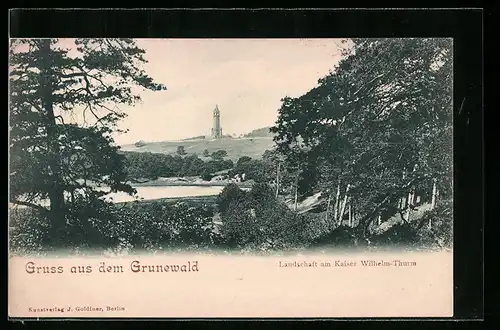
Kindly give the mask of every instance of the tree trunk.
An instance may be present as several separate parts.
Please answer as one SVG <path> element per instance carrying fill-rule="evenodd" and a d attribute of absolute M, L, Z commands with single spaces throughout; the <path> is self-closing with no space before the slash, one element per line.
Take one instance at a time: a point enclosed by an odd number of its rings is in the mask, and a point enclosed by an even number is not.
<path fill-rule="evenodd" d="M 406 221 L 404 209 L 405 210 L 407 206 L 407 201 L 406 197 L 402 197 L 401 199 L 401 203 L 400 212 L 401 219 L 404 223 Z"/>
<path fill-rule="evenodd" d="M 354 225 L 356 217 L 356 205 L 355 200 L 351 198 L 350 203 L 352 210 L 351 209 L 352 217 L 352 225 L 354 228 Z"/>
<path fill-rule="evenodd" d="M 343 218 L 345 211 L 346 205 L 347 205 L 349 189 L 350 189 L 350 184 L 347 184 L 346 189 L 346 190 L 343 203 L 342 204 L 341 210 L 339 216 L 340 222 L 342 225 Z"/>
<path fill-rule="evenodd" d="M 329 193 L 328 196 L 327 205 L 326 210 L 325 221 L 328 225 L 328 217 L 330 209 L 331 199 L 331 193 Z"/>
<path fill-rule="evenodd" d="M 279 180 L 280 168 L 280 164 L 282 164 L 278 161 L 277 171 L 276 182 L 276 188 L 275 197 L 278 198 L 279 192 Z"/>
<path fill-rule="evenodd" d="M 377 225 L 380 226 L 382 222 L 381 221 L 381 215 L 379 214 L 377 218 Z"/>
<path fill-rule="evenodd" d="M 349 203 L 348 208 L 348 223 L 349 227 L 352 227 L 352 216 L 351 203 Z"/>
<path fill-rule="evenodd" d="M 295 188 L 294 205 L 294 211 L 297 211 L 298 197 L 298 175 L 296 177 L 295 184 Z"/>
<path fill-rule="evenodd" d="M 336 196 L 335 200 L 334 211 L 334 222 L 337 223 L 338 221 L 338 214 L 340 202 L 340 180 L 338 180 Z"/>
<path fill-rule="evenodd" d="M 434 209 L 436 204 L 437 194 L 437 180 L 435 177 L 433 180 L 432 196 L 431 203 L 431 209 Z"/>
<path fill-rule="evenodd" d="M 58 138 L 57 125 L 53 107 L 53 90 L 52 65 L 50 43 L 50 39 L 42 39 L 40 43 L 41 56 L 40 61 L 40 88 L 43 106 L 46 112 L 46 127 L 49 155 L 49 165 L 51 172 L 51 188 L 49 192 L 50 208 L 49 214 L 51 227 L 51 239 L 56 240 L 59 233 L 65 226 L 65 216 L 64 189 L 62 185 L 60 152 Z"/>
<path fill-rule="evenodd" d="M 411 207 L 412 203 L 411 204 L 412 198 L 412 192 L 408 193 L 407 203 L 406 214 L 406 221 L 409 222 L 410 220 L 411 211 Z"/>
<path fill-rule="evenodd" d="M 414 199 L 414 191 L 415 189 L 413 185 L 411 188 L 410 186 L 410 191 L 408 194 L 407 203 L 406 216 L 406 220 L 408 223 L 411 219 L 410 220 L 411 214 L 411 209 L 413 205 Z M 417 167 L 416 163 L 413 168 L 413 172 L 415 172 L 417 168 Z"/>

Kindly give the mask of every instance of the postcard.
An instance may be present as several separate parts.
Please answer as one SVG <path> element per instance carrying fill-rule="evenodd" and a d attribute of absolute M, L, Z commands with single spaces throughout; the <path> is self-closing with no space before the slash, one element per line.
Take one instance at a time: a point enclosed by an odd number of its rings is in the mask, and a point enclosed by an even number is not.
<path fill-rule="evenodd" d="M 50 318 L 308 318 L 453 317 L 453 122 L 453 40 L 448 38 L 232 39 L 53 39 L 11 39 L 9 59 L 9 226 L 8 315 L 13 319 Z"/>

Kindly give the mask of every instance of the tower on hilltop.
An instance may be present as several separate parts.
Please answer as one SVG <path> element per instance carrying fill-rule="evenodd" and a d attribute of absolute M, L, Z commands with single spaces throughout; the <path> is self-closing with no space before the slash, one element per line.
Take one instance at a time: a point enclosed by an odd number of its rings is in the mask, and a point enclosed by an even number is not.
<path fill-rule="evenodd" d="M 212 134 L 212 138 L 218 139 L 222 138 L 222 129 L 220 123 L 220 111 L 217 104 L 215 108 L 213 111 L 213 123 Z"/>

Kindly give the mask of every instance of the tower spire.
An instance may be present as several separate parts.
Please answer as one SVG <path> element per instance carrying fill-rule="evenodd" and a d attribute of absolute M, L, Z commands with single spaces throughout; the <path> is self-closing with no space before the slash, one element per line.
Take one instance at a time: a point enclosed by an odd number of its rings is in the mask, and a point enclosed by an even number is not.
<path fill-rule="evenodd" d="M 217 103 L 213 111 L 213 119 L 212 138 L 213 138 L 217 139 L 222 138 L 222 129 L 220 123 L 220 111 L 218 107 L 218 105 Z"/>

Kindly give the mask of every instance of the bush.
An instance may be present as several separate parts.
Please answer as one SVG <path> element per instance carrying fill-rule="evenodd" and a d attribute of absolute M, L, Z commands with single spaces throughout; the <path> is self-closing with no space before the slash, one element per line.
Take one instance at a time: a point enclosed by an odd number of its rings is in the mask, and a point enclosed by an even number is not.
<path fill-rule="evenodd" d="M 245 192 L 239 188 L 237 184 L 231 183 L 224 187 L 224 188 L 221 192 L 217 197 L 216 201 L 217 207 L 219 212 L 224 215 L 227 211 L 231 202 L 236 201 L 245 201 Z"/>
<path fill-rule="evenodd" d="M 192 207 L 185 203 L 170 204 L 160 201 L 109 205 L 109 209 L 99 211 L 84 218 L 70 220 L 64 235 L 56 242 L 49 240 L 49 224 L 47 220 L 29 209 L 23 209 L 23 214 L 14 214 L 10 234 L 10 241 L 12 249 L 21 253 L 40 251 L 52 248 L 115 248 L 122 245 L 141 250 L 152 250 L 175 247 L 187 248 L 192 247 L 209 246 L 214 243 L 213 211 L 211 207 L 205 206 Z"/>
<path fill-rule="evenodd" d="M 358 241 L 357 237 L 356 228 L 352 228 L 344 225 L 341 225 L 330 232 L 322 235 L 313 241 L 312 245 L 316 247 L 325 247 L 329 246 L 334 247 L 352 247 L 357 245 Z"/>
<path fill-rule="evenodd" d="M 273 191 L 267 184 L 255 184 L 250 192 L 246 193 L 233 184 L 226 187 L 221 194 L 218 201 L 223 223 L 222 232 L 227 244 L 231 247 L 258 249 L 278 249 L 296 246 L 302 246 L 306 244 L 304 233 L 305 222 L 306 218 L 293 212 L 285 205 L 277 201 L 274 196 Z"/>
<path fill-rule="evenodd" d="M 398 223 L 394 225 L 386 231 L 380 234 L 372 236 L 369 240 L 376 246 L 393 246 L 408 247 L 413 246 L 418 243 L 419 239 L 414 223 L 409 223 Z"/>
<path fill-rule="evenodd" d="M 243 164 L 252 160 L 252 158 L 248 156 L 243 156 L 239 158 L 236 164 L 236 166 L 241 166 Z"/>
<path fill-rule="evenodd" d="M 10 210 L 9 215 L 9 251 L 20 253 L 32 253 L 40 252 L 49 244 L 47 234 L 49 230 L 49 222 L 46 218 L 42 217 L 40 213 L 34 210 L 25 208 L 18 209 Z"/>
<path fill-rule="evenodd" d="M 432 210 L 426 211 L 420 219 L 409 223 L 399 223 L 393 226 L 385 232 L 379 235 L 373 236 L 371 240 L 377 245 L 383 246 L 396 245 L 407 247 L 430 248 L 451 248 L 453 241 L 453 230 L 452 201 L 442 201 Z"/>
<path fill-rule="evenodd" d="M 200 176 L 202 180 L 207 181 L 211 181 L 211 180 L 213 177 L 213 175 L 209 172 L 205 170 L 205 171 L 202 172 L 201 176 Z"/>
<path fill-rule="evenodd" d="M 436 205 L 435 209 L 425 212 L 419 222 L 419 231 L 418 229 L 419 240 L 423 245 L 431 247 L 447 248 L 451 248 L 453 243 L 453 204 L 452 200 L 444 200 L 446 201 L 441 201 Z"/>
<path fill-rule="evenodd" d="M 212 153 L 211 156 L 214 160 L 221 160 L 228 155 L 227 151 L 225 150 L 217 150 L 217 151 Z"/>

